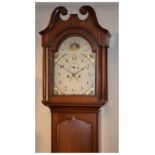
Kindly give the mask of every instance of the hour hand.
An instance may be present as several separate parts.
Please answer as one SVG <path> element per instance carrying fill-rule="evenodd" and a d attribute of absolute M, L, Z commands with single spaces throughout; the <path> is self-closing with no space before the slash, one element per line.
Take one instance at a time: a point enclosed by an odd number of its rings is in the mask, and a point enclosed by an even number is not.
<path fill-rule="evenodd" d="M 65 68 L 62 68 L 65 70 L 70 73 L 71 73 L 72 77 L 71 75 L 70 81 L 73 77 L 78 81 L 78 79 L 75 75 L 74 73 L 69 70 Z"/>
<path fill-rule="evenodd" d="M 63 69 L 72 74 L 73 77 L 73 72 L 72 72 L 64 67 Z"/>
<path fill-rule="evenodd" d="M 64 65 L 59 65 L 60 67 L 61 68 L 67 71 L 68 72 L 73 75 L 73 73 L 71 71 L 64 67 Z"/>
<path fill-rule="evenodd" d="M 78 82 L 78 78 L 76 76 L 78 73 L 82 71 L 90 65 L 87 65 L 81 68 L 81 69 L 74 73 L 72 73 L 72 78 L 71 76 L 70 80 L 74 77 Z"/>

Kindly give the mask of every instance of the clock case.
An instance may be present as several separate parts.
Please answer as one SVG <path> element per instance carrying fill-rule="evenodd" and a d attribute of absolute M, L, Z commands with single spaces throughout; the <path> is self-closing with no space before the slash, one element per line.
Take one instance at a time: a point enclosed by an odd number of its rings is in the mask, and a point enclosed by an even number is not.
<path fill-rule="evenodd" d="M 67 9 L 63 6 L 60 6 L 55 9 L 52 14 L 48 25 L 45 29 L 40 32 L 42 37 L 43 57 L 43 98 L 42 103 L 50 108 L 52 113 L 52 152 L 98 152 L 98 109 L 105 104 L 108 98 L 107 91 L 107 51 L 109 40 L 110 35 L 109 31 L 99 25 L 96 15 L 92 7 L 88 6 L 82 6 L 79 10 L 80 14 L 87 16 L 86 19 L 80 19 L 77 14 L 70 14 L 68 19 L 62 19 L 61 16 L 66 16 L 68 13 Z M 94 53 L 96 53 L 95 76 L 95 96 L 81 95 L 54 95 L 54 53 L 58 51 L 59 46 L 63 40 L 72 36 L 78 36 L 82 37 L 87 40 L 90 44 Z M 62 133 L 61 129 L 58 130 L 59 126 L 65 127 L 69 127 L 72 123 L 79 127 L 78 131 L 75 130 L 77 135 L 79 130 L 83 131 L 83 133 L 79 133 L 79 137 L 84 133 L 89 133 L 84 139 L 85 143 L 79 142 L 84 145 L 88 144 L 88 146 L 82 149 L 83 145 L 78 149 L 76 145 L 69 148 L 67 148 L 67 140 L 66 145 L 61 143 L 61 137 L 63 137 L 63 134 L 67 135 L 71 142 L 74 135 L 70 135 L 70 133 Z M 90 127 L 89 132 L 80 129 L 81 125 L 82 127 L 84 122 L 87 130 L 87 124 Z M 66 122 L 67 120 L 68 126 L 63 122 Z M 79 144 L 78 139 L 73 138 L 75 139 Z"/>

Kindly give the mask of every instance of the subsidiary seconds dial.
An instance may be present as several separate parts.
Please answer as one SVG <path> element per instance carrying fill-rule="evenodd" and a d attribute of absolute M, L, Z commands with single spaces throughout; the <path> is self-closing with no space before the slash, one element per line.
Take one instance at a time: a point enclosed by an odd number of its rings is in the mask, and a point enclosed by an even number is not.
<path fill-rule="evenodd" d="M 54 89 L 55 96 L 56 95 L 63 95 L 61 94 L 68 95 L 94 95 L 95 91 L 95 60 L 95 55 L 93 54 L 58 54 L 54 56 L 58 57 L 57 58 L 55 62 Z"/>

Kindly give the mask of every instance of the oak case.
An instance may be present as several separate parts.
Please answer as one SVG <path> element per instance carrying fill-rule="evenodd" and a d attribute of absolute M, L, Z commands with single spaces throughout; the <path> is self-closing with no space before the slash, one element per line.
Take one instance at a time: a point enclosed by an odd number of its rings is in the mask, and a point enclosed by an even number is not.
<path fill-rule="evenodd" d="M 67 15 L 67 9 L 62 6 L 56 8 L 53 12 L 49 23 L 46 29 L 45 29 L 39 33 L 42 35 L 43 59 L 43 104 L 47 106 L 51 109 L 52 121 L 51 119 L 52 130 L 51 134 L 52 138 L 52 152 L 98 152 L 98 109 L 106 103 L 107 99 L 107 53 L 108 41 L 110 34 L 107 30 L 101 27 L 98 22 L 94 10 L 89 6 L 84 6 L 79 9 L 79 12 L 83 15 L 88 14 L 87 18 L 83 20 L 79 19 L 77 14 L 71 14 L 68 20 L 63 20 L 61 19 L 60 15 Z M 94 53 L 96 53 L 95 84 L 95 96 L 77 95 L 62 95 L 56 96 L 53 91 L 54 85 L 54 53 L 58 51 L 58 48 L 61 42 L 66 38 L 70 37 L 73 36 L 78 36 L 82 37 L 87 40 L 90 44 Z"/>

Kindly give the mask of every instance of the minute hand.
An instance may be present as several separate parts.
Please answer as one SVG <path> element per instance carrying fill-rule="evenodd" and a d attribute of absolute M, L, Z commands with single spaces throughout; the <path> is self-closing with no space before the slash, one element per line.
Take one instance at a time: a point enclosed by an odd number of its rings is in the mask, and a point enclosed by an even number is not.
<path fill-rule="evenodd" d="M 70 79 L 70 81 L 73 77 L 78 81 L 77 77 L 75 77 L 75 74 L 69 70 L 64 67 L 63 68 L 63 69 L 70 73 L 72 75 Z"/>
<path fill-rule="evenodd" d="M 76 72 L 75 71 L 74 76 L 78 73 L 82 71 L 87 67 L 90 65 L 88 65 L 82 68 Z"/>
<path fill-rule="evenodd" d="M 62 68 L 65 70 L 73 75 L 73 74 L 74 73 L 69 70 L 65 68 Z"/>

